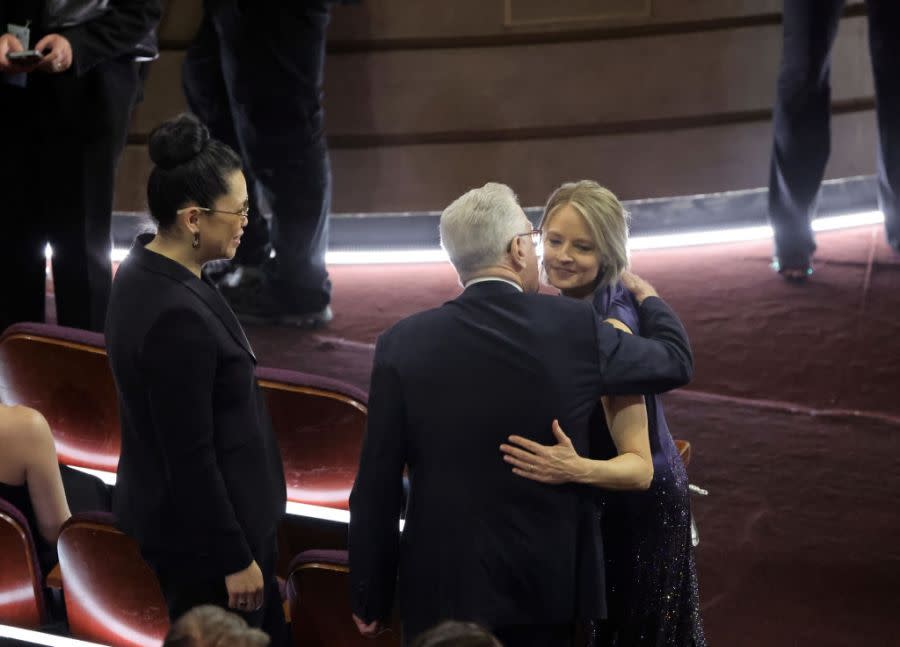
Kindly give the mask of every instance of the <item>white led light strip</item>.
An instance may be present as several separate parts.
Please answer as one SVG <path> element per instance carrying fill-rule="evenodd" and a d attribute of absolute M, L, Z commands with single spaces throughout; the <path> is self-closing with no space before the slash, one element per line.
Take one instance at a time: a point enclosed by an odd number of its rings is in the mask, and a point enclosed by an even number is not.
<path fill-rule="evenodd" d="M 6 625 L 0 624 L 0 638 L 6 638 L 13 639 L 38 645 L 44 645 L 54 647 L 103 647 L 98 643 L 90 642 L 56 635 L 34 631 Z"/>
<path fill-rule="evenodd" d="M 305 517 L 348 524 L 350 519 L 350 511 L 311 504 L 288 501 L 286 505 L 286 513 L 289 515 Z M 69 466 L 73 469 L 95 476 L 108 485 L 114 486 L 116 482 L 116 475 L 110 472 L 75 466 Z M 403 531 L 404 521 L 400 520 L 399 527 Z"/>
<path fill-rule="evenodd" d="M 633 251 L 731 243 L 770 239 L 774 235 L 771 227 L 767 225 L 750 227 L 631 237 L 629 247 Z M 425 263 L 447 262 L 447 256 L 441 248 L 436 249 L 333 251 L 326 253 L 326 265 L 351 265 Z M 831 231 L 880 224 L 885 221 L 881 211 L 867 211 L 819 218 L 812 221 L 812 229 L 817 232 Z M 125 249 L 117 248 L 112 251 L 111 257 L 114 262 L 121 262 L 129 251 Z M 48 259 L 52 253 L 48 244 L 47 249 Z"/>

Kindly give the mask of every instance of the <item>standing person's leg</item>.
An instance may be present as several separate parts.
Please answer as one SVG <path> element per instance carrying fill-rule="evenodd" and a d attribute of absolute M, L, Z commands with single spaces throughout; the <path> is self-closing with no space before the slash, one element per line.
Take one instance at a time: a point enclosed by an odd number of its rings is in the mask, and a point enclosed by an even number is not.
<path fill-rule="evenodd" d="M 216 28 L 221 37 L 223 65 L 234 121 L 242 151 L 264 199 L 272 211 L 272 240 L 277 257 L 265 268 L 278 318 L 303 323 L 309 317 L 325 320 L 331 287 L 325 266 L 331 181 L 321 102 L 328 6 L 324 0 L 311 0 L 303 3 L 255 3 L 230 15 L 216 15 Z"/>
<path fill-rule="evenodd" d="M 269 549 L 258 553 L 254 550 L 257 562 L 263 575 L 265 587 L 263 608 L 247 612 L 228 608 L 228 595 L 224 577 L 197 576 L 189 561 L 183 555 L 176 560 L 157 555 L 144 555 L 158 577 L 168 607 L 170 619 L 173 621 L 192 608 L 204 604 L 219 606 L 243 617 L 251 627 L 260 628 L 271 637 L 271 647 L 288 647 L 290 640 L 284 614 L 281 595 L 275 573 L 277 558 L 276 541 L 274 535 L 269 542 Z"/>
<path fill-rule="evenodd" d="M 283 602 L 275 571 L 277 562 L 277 539 L 274 534 L 269 543 L 270 548 L 259 563 L 266 584 L 263 609 L 259 612 L 254 620 L 253 626 L 257 626 L 268 634 L 271 640 L 271 647 L 288 647 L 291 642 L 289 631 L 285 620 Z"/>
<path fill-rule="evenodd" d="M 228 610 L 228 596 L 224 578 L 212 578 L 196 576 L 187 565 L 154 564 L 152 560 L 147 559 L 153 566 L 167 605 L 169 618 L 173 623 L 185 613 L 194 607 L 206 604 L 211 604 Z"/>
<path fill-rule="evenodd" d="M 800 271 L 804 275 L 815 246 L 810 220 L 815 211 L 820 186 L 830 151 L 830 79 L 831 51 L 845 0 L 785 0 L 783 18 L 783 49 L 773 116 L 774 138 L 769 185 L 769 214 L 775 233 L 775 253 L 781 268 Z"/>
<path fill-rule="evenodd" d="M 40 175 L 38 168 L 39 150 L 33 135 L 40 129 L 39 116 L 34 112 L 35 104 L 31 88 L 11 87 L 0 82 L 0 106 L 4 107 L 0 122 L 0 139 L 3 143 L 3 153 L 0 157 L 0 188 L 4 210 L 3 239 L 6 244 L 0 259 L 0 274 L 6 281 L 0 305 L 0 332 L 13 323 L 24 321 L 44 322 L 45 312 L 46 274 L 45 246 L 46 242 L 45 220 L 38 183 Z"/>
<path fill-rule="evenodd" d="M 212 136 L 226 144 L 243 156 L 231 113 L 231 107 L 223 76 L 219 37 L 214 24 L 212 13 L 234 11 L 228 3 L 206 4 L 200 29 L 186 54 L 182 69 L 182 86 L 189 108 L 209 129 Z M 268 225 L 259 206 L 255 181 L 245 162 L 244 172 L 250 200 L 248 222 L 232 264 L 256 267 L 260 267 L 269 256 L 270 249 Z"/>
<path fill-rule="evenodd" d="M 880 144 L 878 162 L 879 205 L 885 216 L 885 226 L 888 241 L 895 251 L 900 252 L 900 4 L 895 0 L 868 0 L 870 49 L 875 83 Z"/>
<path fill-rule="evenodd" d="M 52 263 L 59 324 L 98 331 L 103 330 L 111 285 L 111 224 L 116 168 L 125 144 L 131 114 L 139 89 L 139 64 L 131 60 L 118 59 L 103 62 L 82 77 L 63 76 L 47 78 L 42 84 L 42 93 L 46 100 L 45 121 L 48 126 L 43 140 L 42 177 L 45 182 L 45 202 L 50 218 L 50 240 L 53 251 Z"/>

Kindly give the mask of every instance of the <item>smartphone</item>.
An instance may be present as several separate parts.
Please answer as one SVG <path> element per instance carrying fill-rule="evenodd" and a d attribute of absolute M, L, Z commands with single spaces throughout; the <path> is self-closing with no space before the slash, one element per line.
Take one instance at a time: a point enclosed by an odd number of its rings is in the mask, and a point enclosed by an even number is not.
<path fill-rule="evenodd" d="M 7 58 L 10 63 L 25 66 L 37 64 L 43 59 L 43 53 L 33 50 L 25 50 L 27 51 L 13 52 L 7 52 Z"/>

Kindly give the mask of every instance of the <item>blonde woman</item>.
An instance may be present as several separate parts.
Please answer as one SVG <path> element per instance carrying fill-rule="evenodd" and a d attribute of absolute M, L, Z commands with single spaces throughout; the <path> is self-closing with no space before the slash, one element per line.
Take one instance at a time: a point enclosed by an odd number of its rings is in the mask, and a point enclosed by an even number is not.
<path fill-rule="evenodd" d="M 597 487 L 602 516 L 608 599 L 608 620 L 598 627 L 598 644 L 620 646 L 699 646 L 706 645 L 700 616 L 697 578 L 690 533 L 690 505 L 686 473 L 669 431 L 660 401 L 651 395 L 606 397 L 594 413 L 591 457 L 580 457 L 558 425 L 553 425 L 558 444 L 549 448 L 515 436 L 502 448 L 519 476 L 553 484 L 576 482 Z M 549 198 L 542 217 L 543 269 L 547 282 L 568 298 L 589 300 L 602 318 L 631 333 L 640 335 L 637 302 L 619 281 L 628 264 L 628 215 L 614 194 L 591 180 L 562 184 Z M 525 464 L 536 466 L 527 471 L 519 467 Z"/>

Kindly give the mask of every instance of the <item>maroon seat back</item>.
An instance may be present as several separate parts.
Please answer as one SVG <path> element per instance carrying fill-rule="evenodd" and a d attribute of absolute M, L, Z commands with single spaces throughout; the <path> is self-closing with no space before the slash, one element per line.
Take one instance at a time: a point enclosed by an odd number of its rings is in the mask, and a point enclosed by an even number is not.
<path fill-rule="evenodd" d="M 36 547 L 27 520 L 17 508 L 4 499 L 0 499 L 0 624 L 7 624 L 25 628 L 37 628 L 48 620 L 42 586 L 42 577 Z"/>
<path fill-rule="evenodd" d="M 287 590 L 290 609 L 292 635 L 295 647 L 395 647 L 400 645 L 400 633 L 395 622 L 391 629 L 374 639 L 365 638 L 360 635 L 353 621 L 349 598 L 349 568 L 347 564 L 347 552 L 340 550 L 310 550 L 299 554 L 291 561 Z"/>
<path fill-rule="evenodd" d="M 7 329 L 0 338 L 0 403 L 28 405 L 44 414 L 53 430 L 60 463 L 115 472 L 121 445 L 116 389 L 105 351 L 104 338 L 101 334 L 44 324 L 17 324 Z M 360 390 L 336 380 L 289 370 L 259 367 L 256 373 L 266 396 L 284 462 L 289 501 L 345 509 L 356 470 L 365 425 L 367 396 Z"/>
<path fill-rule="evenodd" d="M 120 450 L 120 433 L 116 391 L 105 353 L 103 336 L 95 333 L 46 324 L 17 324 L 8 328 L 0 337 L 0 402 L 29 406 L 41 412 L 47 419 L 53 431 L 60 463 L 115 472 Z"/>
<path fill-rule="evenodd" d="M 347 510 L 349 494 L 355 477 L 367 414 L 367 398 L 365 393 L 349 385 L 322 377 L 286 370 L 259 368 L 256 372 L 265 395 L 283 459 L 289 501 Z"/>
<path fill-rule="evenodd" d="M 155 575 L 143 559 L 135 542 L 114 527 L 112 515 L 103 513 L 83 513 L 72 517 L 63 527 L 58 543 L 58 549 L 64 596 L 70 632 L 74 637 L 119 646 L 158 647 L 167 633 L 169 625 L 166 603 Z"/>

